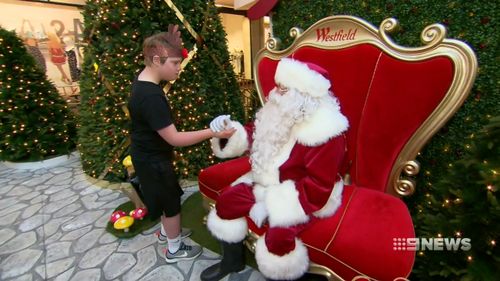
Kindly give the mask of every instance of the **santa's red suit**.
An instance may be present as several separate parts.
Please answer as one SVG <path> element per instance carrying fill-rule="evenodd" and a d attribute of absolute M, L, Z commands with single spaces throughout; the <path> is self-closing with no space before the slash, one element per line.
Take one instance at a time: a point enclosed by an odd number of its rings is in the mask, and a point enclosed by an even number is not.
<path fill-rule="evenodd" d="M 345 133 L 348 127 L 348 121 L 341 112 L 337 99 L 329 92 L 330 84 L 326 71 L 315 65 L 290 59 L 282 59 L 278 64 L 275 77 L 277 87 L 270 93 L 270 99 L 258 113 L 255 123 L 245 126 L 235 121 L 230 122 L 237 131 L 223 146 L 220 139 L 212 139 L 212 147 L 215 155 L 221 158 L 237 157 L 249 149 L 252 169 L 225 189 L 218 199 L 215 208 L 208 216 L 207 225 L 212 234 L 220 240 L 231 243 L 241 242 L 247 234 L 247 224 L 244 216 L 250 216 L 258 225 L 267 220 L 269 227 L 265 235 L 259 238 L 256 245 L 255 256 L 260 272 L 268 278 L 292 280 L 300 277 L 307 271 L 309 264 L 307 250 L 298 237 L 299 233 L 315 219 L 333 215 L 340 205 L 343 183 L 339 171 L 346 150 Z"/>

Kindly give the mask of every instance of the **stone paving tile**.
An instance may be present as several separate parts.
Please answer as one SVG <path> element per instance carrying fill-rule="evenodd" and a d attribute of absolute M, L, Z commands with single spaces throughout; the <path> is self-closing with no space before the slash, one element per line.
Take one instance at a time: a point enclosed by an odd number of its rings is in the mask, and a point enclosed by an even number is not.
<path fill-rule="evenodd" d="M 135 265 L 137 261 L 132 254 L 126 253 L 113 253 L 108 259 L 104 265 L 103 269 L 105 278 L 108 280 L 111 280 L 121 275 Z"/>
<path fill-rule="evenodd" d="M 20 251 L 9 255 L 0 263 L 0 268 L 2 268 L 1 279 L 5 280 L 11 277 L 15 277 L 29 272 L 35 265 L 42 255 L 43 253 L 43 249 L 24 249 Z M 4 254 L 1 255 L 4 256 Z"/>
<path fill-rule="evenodd" d="M 56 242 L 52 243 L 46 243 L 47 249 L 45 257 L 45 262 L 48 263 L 64 258 L 68 257 L 72 243 L 70 242 Z"/>
<path fill-rule="evenodd" d="M 5 194 L 9 192 L 14 188 L 14 185 L 5 185 L 5 182 L 8 180 L 6 179 L 2 179 L 5 181 L 1 181 L 0 184 L 4 186 L 0 187 L 0 195 Z"/>
<path fill-rule="evenodd" d="M 86 252 L 83 256 L 78 265 L 81 268 L 86 269 L 96 267 L 100 265 L 115 251 L 117 246 L 118 246 L 118 243 L 111 243 L 113 244 L 109 244 L 96 247 L 98 248 L 93 248 Z"/>
<path fill-rule="evenodd" d="M 97 281 L 101 280 L 101 272 L 100 268 L 96 268 L 92 269 L 84 270 L 76 272 L 70 280 L 73 281 L 79 281 L 83 280 L 90 281 Z"/>
<path fill-rule="evenodd" d="M 137 252 L 137 262 L 132 269 L 128 271 L 128 273 L 123 276 L 122 281 L 130 281 L 137 280 L 152 268 L 157 262 L 157 257 L 156 252 L 153 246 L 149 246 L 149 247 L 142 249 Z"/>
<path fill-rule="evenodd" d="M 4 243 L 8 241 L 16 235 L 16 233 L 14 230 L 7 228 L 3 228 L 5 229 L 0 229 L 0 246 L 4 244 Z"/>
<path fill-rule="evenodd" d="M 119 239 L 106 232 L 105 228 L 110 214 L 116 206 L 129 200 L 119 190 L 102 188 L 94 185 L 96 181 L 88 178 L 82 171 L 79 159 L 72 160 L 57 167 L 28 170 L 19 170 L 7 167 L 0 163 L 0 211 L 3 217 L 0 221 L 0 280 L 39 281 L 45 280 L 62 281 L 86 281 L 117 280 L 121 281 L 176 280 L 199 280 L 199 275 L 202 270 L 220 259 L 219 255 L 207 249 L 195 260 L 169 264 L 165 264 L 163 250 L 165 246 L 158 244 L 153 233 L 159 229 L 159 224 L 130 239 Z M 265 280 L 259 272 L 248 267 L 244 271 L 227 276 L 223 281 L 260 281 Z M 183 181 L 182 185 L 187 186 L 181 200 L 183 202 L 198 189 L 196 182 Z M 191 239 L 186 239 L 186 244 L 195 244 Z"/>
<path fill-rule="evenodd" d="M 55 281 L 68 281 L 71 277 L 72 276 L 75 269 L 76 268 L 72 267 L 71 268 L 64 272 L 58 275 L 54 280 Z"/>
<path fill-rule="evenodd" d="M 77 240 L 73 245 L 73 251 L 76 253 L 83 253 L 92 248 L 96 243 L 102 234 L 104 234 L 104 230 L 102 229 L 93 229 L 93 230 L 87 233 Z"/>
<path fill-rule="evenodd" d="M 185 279 L 184 275 L 177 269 L 174 267 L 170 265 L 162 265 L 155 268 L 147 274 L 142 278 L 138 280 L 143 281 L 155 281 L 159 280 L 180 281 L 184 281 Z"/>
<path fill-rule="evenodd" d="M 39 276 L 45 279 L 49 279 L 55 277 L 65 271 L 69 269 L 73 264 L 75 260 L 75 257 L 70 257 L 68 258 L 67 258 L 51 262 L 48 262 L 37 267 L 36 267 L 35 271 L 39 274 Z"/>
<path fill-rule="evenodd" d="M 22 233 L 18 235 L 11 239 L 0 247 L 0 253 L 2 253 L 2 255 L 7 254 L 18 252 L 29 247 L 37 242 L 36 236 L 37 236 L 35 231 L 29 231 L 31 232 Z"/>
<path fill-rule="evenodd" d="M 0 226 L 9 225 L 11 225 L 14 224 L 19 218 L 20 213 L 21 215 L 21 211 L 16 211 L 11 213 L 7 216 L 4 216 L 2 220 L 0 220 Z"/>

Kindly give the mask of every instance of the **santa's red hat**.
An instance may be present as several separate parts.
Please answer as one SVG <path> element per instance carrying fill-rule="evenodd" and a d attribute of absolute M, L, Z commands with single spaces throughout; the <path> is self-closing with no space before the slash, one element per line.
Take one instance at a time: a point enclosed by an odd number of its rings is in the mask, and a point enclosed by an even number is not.
<path fill-rule="evenodd" d="M 331 86 L 328 71 L 316 64 L 305 62 L 290 58 L 282 58 L 278 64 L 275 75 L 275 83 L 290 88 L 294 88 L 301 92 L 302 92 L 314 97 L 320 97 L 329 95 L 329 90 Z"/>

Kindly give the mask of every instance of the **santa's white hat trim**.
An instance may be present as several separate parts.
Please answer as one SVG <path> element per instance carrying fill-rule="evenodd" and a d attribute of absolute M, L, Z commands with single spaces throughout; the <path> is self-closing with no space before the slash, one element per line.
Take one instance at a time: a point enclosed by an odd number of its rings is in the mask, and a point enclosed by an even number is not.
<path fill-rule="evenodd" d="M 220 144 L 221 139 L 215 137 L 211 139 L 211 146 L 214 153 L 217 157 L 222 158 L 231 158 L 235 157 L 240 156 L 248 149 L 249 145 L 246 131 L 242 125 L 237 121 L 232 121 L 231 123 L 232 127 L 236 129 L 236 132 L 229 138 L 227 144 L 223 149 Z"/>
<path fill-rule="evenodd" d="M 309 219 L 308 215 L 305 213 L 299 200 L 299 194 L 295 187 L 295 183 L 291 180 L 287 180 L 278 185 L 268 186 L 266 191 L 265 202 L 269 214 L 268 218 L 270 227 L 287 227 L 307 222 Z"/>
<path fill-rule="evenodd" d="M 256 244 L 255 255 L 259 270 L 265 277 L 279 280 L 283 279 L 288 280 L 294 280 L 299 278 L 306 272 L 309 267 L 309 259 L 307 249 L 303 243 L 299 239 L 295 239 L 295 249 L 288 253 L 282 256 L 275 255 L 269 251 L 265 243 L 265 236 L 263 236 L 258 239 Z"/>
<path fill-rule="evenodd" d="M 337 211 L 340 206 L 342 202 L 342 195 L 344 184 L 342 180 L 339 180 L 339 181 L 335 183 L 334 187 L 326 204 L 319 210 L 313 213 L 313 215 L 319 218 L 325 218 L 331 216 Z"/>
<path fill-rule="evenodd" d="M 223 219 L 218 216 L 215 209 L 212 209 L 209 214 L 207 220 L 207 227 L 212 234 L 214 236 L 218 239 L 230 243 L 235 243 L 240 242 L 246 237 L 248 229 L 247 222 L 244 217 L 239 218 L 230 220 Z"/>
<path fill-rule="evenodd" d="M 313 97 L 319 97 L 329 95 L 329 89 L 331 84 L 329 80 L 319 73 L 309 68 L 305 63 L 289 58 L 282 58 L 278 64 L 275 74 L 275 82 L 289 88 L 294 88 Z"/>

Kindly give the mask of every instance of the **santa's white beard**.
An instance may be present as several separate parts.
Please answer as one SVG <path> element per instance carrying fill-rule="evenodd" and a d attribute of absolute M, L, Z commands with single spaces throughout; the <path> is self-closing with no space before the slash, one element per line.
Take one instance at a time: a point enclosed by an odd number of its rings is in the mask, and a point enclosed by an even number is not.
<path fill-rule="evenodd" d="M 264 173 L 269 167 L 270 161 L 279 154 L 284 145 L 289 141 L 292 129 L 294 125 L 304 121 L 312 112 L 316 110 L 319 104 L 319 100 L 308 95 L 299 92 L 294 89 L 289 89 L 283 96 L 277 93 L 276 88 L 270 92 L 268 102 L 256 113 L 255 127 L 251 152 L 252 172 L 259 174 Z"/>

